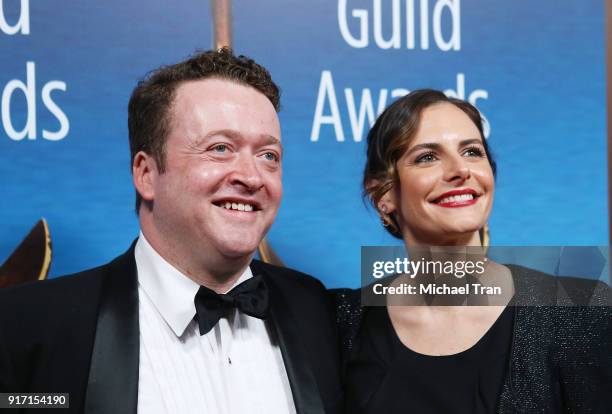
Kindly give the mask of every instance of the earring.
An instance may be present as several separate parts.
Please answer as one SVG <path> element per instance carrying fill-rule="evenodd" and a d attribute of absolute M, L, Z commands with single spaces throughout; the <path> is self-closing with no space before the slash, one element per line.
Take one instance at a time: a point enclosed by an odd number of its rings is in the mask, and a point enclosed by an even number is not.
<path fill-rule="evenodd" d="M 380 207 L 380 211 L 383 213 L 380 215 L 381 221 L 384 227 L 388 227 L 390 224 L 389 220 L 388 219 L 385 215 L 389 214 L 388 213 L 388 209 L 386 205 L 385 204 L 381 204 Z"/>

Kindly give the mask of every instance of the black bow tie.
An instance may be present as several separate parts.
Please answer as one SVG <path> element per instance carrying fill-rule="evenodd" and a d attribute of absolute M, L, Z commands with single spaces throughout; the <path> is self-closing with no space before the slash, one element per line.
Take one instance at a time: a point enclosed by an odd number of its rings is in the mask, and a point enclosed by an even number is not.
<path fill-rule="evenodd" d="M 194 299 L 198 324 L 201 336 L 210 331 L 226 313 L 230 309 L 235 308 L 248 315 L 261 319 L 266 319 L 268 308 L 268 288 L 261 276 L 257 275 L 243 282 L 225 294 L 219 294 L 203 286 L 200 287 Z"/>

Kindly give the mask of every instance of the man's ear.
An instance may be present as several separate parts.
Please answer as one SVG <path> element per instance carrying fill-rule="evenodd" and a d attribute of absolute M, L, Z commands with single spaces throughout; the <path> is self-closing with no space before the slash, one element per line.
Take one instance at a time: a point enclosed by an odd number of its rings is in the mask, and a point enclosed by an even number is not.
<path fill-rule="evenodd" d="M 159 174 L 157 164 L 153 157 L 143 151 L 139 151 L 135 156 L 132 166 L 132 174 L 134 186 L 144 201 L 152 201 L 155 197 L 155 182 Z"/>

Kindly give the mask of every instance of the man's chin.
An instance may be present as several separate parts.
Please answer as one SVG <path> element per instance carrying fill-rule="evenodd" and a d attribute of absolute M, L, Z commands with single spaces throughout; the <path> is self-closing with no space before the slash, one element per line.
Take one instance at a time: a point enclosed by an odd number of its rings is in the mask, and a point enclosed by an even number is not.
<path fill-rule="evenodd" d="M 213 237 L 212 243 L 220 254 L 224 257 L 230 259 L 239 259 L 248 256 L 253 256 L 267 232 L 267 231 L 259 226 L 256 228 L 249 228 L 249 226 L 231 227 L 225 226 L 222 232 L 217 232 Z"/>
<path fill-rule="evenodd" d="M 234 260 L 243 258 L 252 257 L 255 253 L 259 245 L 259 241 L 255 242 L 256 241 L 249 242 L 241 241 L 234 243 L 226 243 L 222 246 L 220 246 L 219 250 L 223 257 Z"/>

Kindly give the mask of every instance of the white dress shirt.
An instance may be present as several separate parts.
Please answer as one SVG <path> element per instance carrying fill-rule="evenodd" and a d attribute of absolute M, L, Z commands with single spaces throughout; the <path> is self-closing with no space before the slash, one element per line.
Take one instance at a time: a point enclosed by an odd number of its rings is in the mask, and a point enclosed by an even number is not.
<path fill-rule="evenodd" d="M 140 343 L 138 402 L 138 414 L 179 413 L 183 414 L 196 413 L 234 414 L 254 413 L 269 414 L 292 413 L 296 412 L 288 379 L 279 346 L 272 339 L 265 322 L 235 310 L 226 318 L 222 318 L 209 333 L 200 336 L 198 325 L 194 318 L 195 312 L 194 298 L 200 286 L 164 260 L 152 247 L 141 232 L 135 248 L 135 257 L 138 275 Z M 247 267 L 235 285 L 253 276 L 251 270 Z"/>

